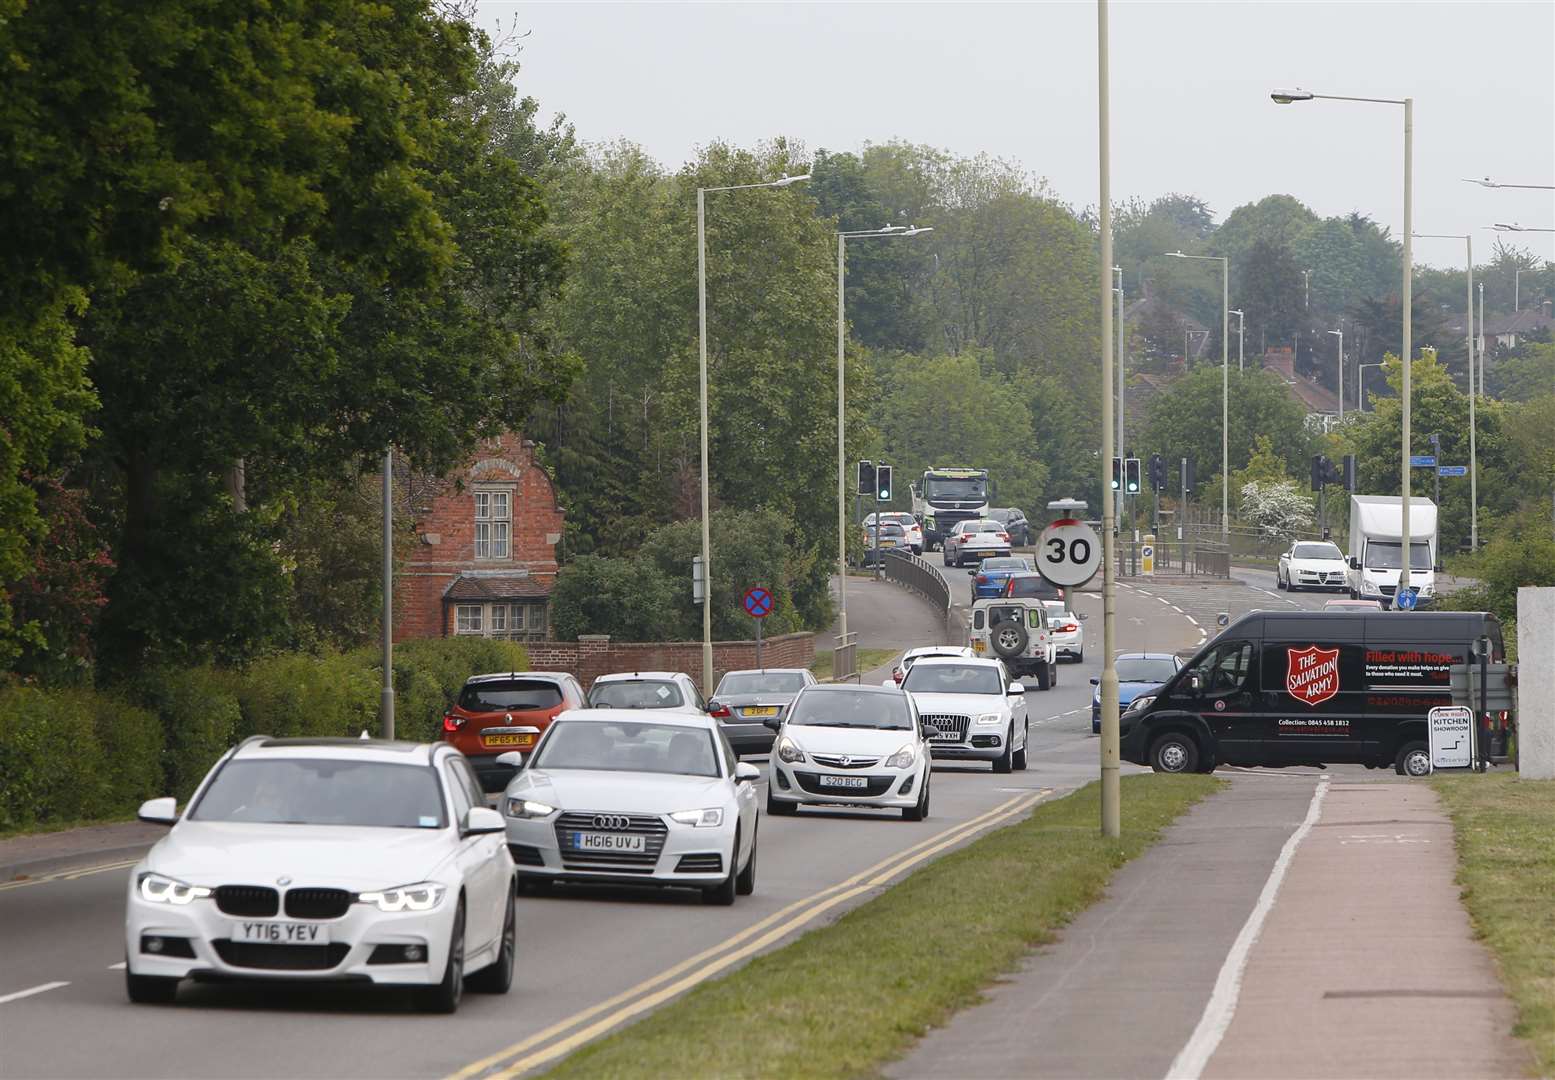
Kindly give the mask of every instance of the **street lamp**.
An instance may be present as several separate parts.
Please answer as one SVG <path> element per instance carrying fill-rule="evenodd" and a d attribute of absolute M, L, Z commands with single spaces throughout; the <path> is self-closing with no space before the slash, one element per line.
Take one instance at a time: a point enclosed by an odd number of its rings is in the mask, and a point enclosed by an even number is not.
<path fill-rule="evenodd" d="M 1238 340 L 1239 346 L 1238 350 L 1239 370 L 1239 374 L 1245 370 L 1244 363 L 1244 335 L 1245 321 L 1244 312 L 1238 309 L 1234 309 L 1229 313 L 1238 316 Z"/>
<path fill-rule="evenodd" d="M 1283 105 L 1300 101 L 1329 100 L 1400 105 L 1403 109 L 1403 215 L 1401 309 L 1402 333 L 1402 366 L 1401 481 L 1401 562 L 1399 590 L 1408 588 L 1411 581 L 1411 527 L 1410 500 L 1411 458 L 1412 270 L 1412 186 L 1413 98 L 1389 99 L 1317 94 L 1300 88 L 1293 90 L 1276 90 L 1269 95 L 1274 102 Z"/>
<path fill-rule="evenodd" d="M 846 550 L 847 546 L 847 463 L 845 443 L 845 265 L 847 240 L 877 237 L 909 237 L 932 231 L 932 227 L 888 225 L 876 230 L 838 232 L 837 273 L 837 413 L 839 485 L 838 507 L 839 539 L 839 633 L 844 640 L 848 632 L 846 600 L 847 574 Z"/>
<path fill-rule="evenodd" d="M 1229 257 L 1185 254 L 1179 251 L 1167 254 L 1172 257 L 1208 261 L 1219 261 L 1222 265 L 1222 352 L 1223 369 L 1222 390 L 1222 449 L 1223 453 L 1222 486 L 1222 535 L 1229 543 L 1229 353 L 1228 346 L 1229 324 Z"/>
<path fill-rule="evenodd" d="M 810 178 L 808 173 L 795 176 L 784 176 L 775 181 L 752 184 L 732 185 L 697 189 L 697 212 L 699 343 L 700 445 L 701 467 L 700 492 L 703 595 L 703 685 L 705 695 L 711 697 L 714 691 L 711 625 L 712 568 L 710 553 L 707 326 L 706 291 L 705 195 L 709 193 L 766 188 L 782 188 Z"/>
<path fill-rule="evenodd" d="M 1304 310 L 1310 310 L 1310 277 L 1313 271 L 1309 268 L 1301 271 L 1304 281 Z"/>
<path fill-rule="evenodd" d="M 1496 223 L 1491 227 L 1498 232 L 1527 232 L 1550 233 L 1555 232 L 1555 228 L 1543 227 L 1529 227 L 1514 223 Z"/>
<path fill-rule="evenodd" d="M 1097 38 L 1099 185 L 1099 254 L 1098 277 L 1102 352 L 1100 488 L 1104 493 L 1109 489 L 1112 457 L 1124 454 L 1122 446 L 1114 448 L 1113 409 L 1112 305 L 1113 228 L 1110 177 L 1110 98 L 1108 0 L 1097 0 Z M 1116 633 L 1116 608 L 1115 517 L 1113 501 L 1102 498 L 1103 641 L 1101 673 L 1098 682 L 1101 728 L 1099 744 L 1100 822 L 1103 837 L 1118 838 L 1121 826 L 1119 682 L 1115 659 Z"/>
<path fill-rule="evenodd" d="M 1365 412 L 1364 381 L 1364 370 L 1367 368 L 1380 368 L 1386 366 L 1382 363 L 1366 363 L 1358 366 L 1357 373 L 1357 392 L 1360 403 L 1358 407 L 1360 412 Z"/>
<path fill-rule="evenodd" d="M 1477 551 L 1477 439 L 1476 400 L 1478 393 L 1475 376 L 1476 364 L 1475 356 L 1476 350 L 1474 324 L 1474 278 L 1471 234 L 1415 234 L 1421 238 L 1464 239 L 1466 247 L 1467 306 L 1466 310 L 1468 370 L 1470 465 L 1471 501 L 1471 550 Z M 1479 360 L 1479 366 L 1483 369 L 1483 355 Z"/>
<path fill-rule="evenodd" d="M 1342 329 L 1327 330 L 1327 334 L 1337 335 L 1337 352 L 1339 399 L 1339 420 L 1342 425 L 1344 417 L 1344 404 L 1343 387 L 1344 383 L 1343 364 L 1343 333 Z"/>
<path fill-rule="evenodd" d="M 1488 177 L 1479 179 L 1469 178 L 1461 178 L 1466 182 L 1473 183 L 1486 188 L 1511 188 L 1541 190 L 1555 190 L 1555 186 L 1549 185 L 1501 183 L 1493 181 Z"/>
<path fill-rule="evenodd" d="M 1118 457 L 1126 456 L 1126 419 L 1125 415 L 1126 397 L 1126 377 L 1124 339 L 1124 305 L 1123 272 L 1121 266 L 1113 266 L 1112 271 L 1117 281 L 1113 291 L 1116 298 L 1117 314 L 1117 340 L 1116 345 L 1117 381 L 1117 413 L 1116 422 Z M 1121 522 L 1124 493 L 1120 484 L 1119 492 L 1115 493 L 1116 516 Z"/>

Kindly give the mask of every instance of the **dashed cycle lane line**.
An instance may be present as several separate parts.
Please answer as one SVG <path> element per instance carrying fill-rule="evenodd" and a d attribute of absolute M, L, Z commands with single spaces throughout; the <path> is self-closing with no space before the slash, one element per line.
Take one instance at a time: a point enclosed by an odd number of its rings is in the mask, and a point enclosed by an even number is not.
<path fill-rule="evenodd" d="M 0 996 L 0 1006 L 16 1001 L 28 998 L 70 985 L 69 981 L 52 981 Z"/>
<path fill-rule="evenodd" d="M 590 1040 L 680 994 L 806 926 L 835 907 L 886 884 L 910 868 L 979 833 L 1022 814 L 1053 793 L 1050 787 L 1013 797 L 981 815 L 951 827 L 882 860 L 872 866 L 773 913 L 719 943 L 614 996 L 452 1073 L 446 1080 L 465 1080 L 480 1076 L 510 1078 L 562 1057 Z"/>

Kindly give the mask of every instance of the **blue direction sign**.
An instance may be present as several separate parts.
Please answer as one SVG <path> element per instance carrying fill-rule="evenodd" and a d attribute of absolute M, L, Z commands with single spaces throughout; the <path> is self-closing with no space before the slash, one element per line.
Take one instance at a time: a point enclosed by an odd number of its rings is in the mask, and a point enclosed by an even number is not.
<path fill-rule="evenodd" d="M 1399 591 L 1395 599 L 1395 608 L 1399 610 L 1413 610 L 1417 603 L 1417 590 L 1410 588 L 1405 588 Z"/>
<path fill-rule="evenodd" d="M 1410 462 L 1412 467 L 1435 467 L 1437 463 L 1435 455 L 1411 455 Z"/>
<path fill-rule="evenodd" d="M 771 614 L 773 609 L 774 599 L 768 588 L 760 586 L 754 586 L 747 590 L 744 596 L 744 608 L 751 617 L 759 619 L 764 618 Z"/>
<path fill-rule="evenodd" d="M 1438 466 L 1438 475 L 1444 477 L 1462 477 L 1467 475 L 1468 467 L 1461 465 L 1447 466 L 1449 465 Z"/>

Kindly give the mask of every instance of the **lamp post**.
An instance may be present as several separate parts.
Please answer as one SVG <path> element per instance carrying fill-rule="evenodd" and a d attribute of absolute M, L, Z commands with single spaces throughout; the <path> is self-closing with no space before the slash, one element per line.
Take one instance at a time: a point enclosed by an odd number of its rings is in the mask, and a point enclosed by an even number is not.
<path fill-rule="evenodd" d="M 1110 189 L 1110 123 L 1108 35 L 1108 0 L 1097 0 L 1098 54 L 1099 212 L 1100 251 L 1098 284 L 1100 291 L 1102 359 L 1100 489 L 1104 493 L 1110 488 L 1114 433 L 1112 424 L 1113 392 L 1111 301 L 1113 255 L 1112 212 Z M 1103 531 L 1103 666 L 1099 681 L 1101 728 L 1099 752 L 1101 831 L 1105 837 L 1118 838 L 1121 829 L 1119 687 L 1115 658 L 1116 608 L 1115 518 L 1112 500 L 1102 499 Z"/>
<path fill-rule="evenodd" d="M 711 626 L 712 568 L 710 553 L 708 395 L 705 216 L 705 194 L 710 193 L 767 188 L 780 188 L 809 179 L 809 173 L 796 176 L 786 176 L 771 182 L 714 187 L 697 189 L 697 239 L 698 273 L 700 453 L 701 465 L 700 488 L 701 534 L 703 585 L 703 693 L 710 698 L 714 690 Z"/>
<path fill-rule="evenodd" d="M 838 561 L 839 583 L 839 632 L 844 639 L 847 634 L 847 478 L 848 474 L 845 444 L 845 278 L 846 244 L 848 240 L 876 237 L 909 237 L 932 231 L 932 227 L 890 225 L 874 230 L 838 232 L 837 269 L 837 382 L 838 496 L 839 552 Z"/>
<path fill-rule="evenodd" d="M 1245 370 L 1244 357 L 1244 337 L 1245 321 L 1244 312 L 1238 309 L 1234 309 L 1229 313 L 1237 316 L 1238 320 L 1238 350 L 1239 374 Z"/>
<path fill-rule="evenodd" d="M 1484 361 L 1486 348 L 1485 335 L 1485 312 L 1484 281 L 1479 281 L 1478 286 L 1479 308 L 1478 320 L 1479 328 L 1477 337 L 1479 358 L 1479 367 L 1478 390 L 1482 396 L 1484 391 Z"/>
<path fill-rule="evenodd" d="M 1123 272 L 1121 267 L 1113 266 L 1112 270 L 1116 279 L 1116 285 L 1113 290 L 1117 307 L 1117 398 L 1116 437 L 1119 457 L 1126 456 L 1126 421 L 1125 414 L 1126 392 L 1126 377 L 1124 347 L 1124 307 Z M 1117 517 L 1121 522 L 1124 493 L 1121 487 L 1115 495 Z"/>
<path fill-rule="evenodd" d="M 1471 550 L 1477 551 L 1477 434 L 1476 401 L 1480 388 L 1476 383 L 1476 335 L 1474 331 L 1474 269 L 1471 234 L 1415 234 L 1421 238 L 1464 239 L 1466 247 L 1466 306 L 1468 374 L 1470 467 L 1469 471 L 1471 491 Z M 1483 355 L 1479 359 L 1479 369 L 1483 370 Z"/>
<path fill-rule="evenodd" d="M 1223 369 L 1222 396 L 1222 536 L 1229 543 L 1229 350 L 1228 345 L 1229 323 L 1229 257 L 1185 254 L 1179 251 L 1167 254 L 1173 257 L 1206 261 L 1219 261 L 1222 265 L 1222 363 Z"/>
<path fill-rule="evenodd" d="M 1514 314 L 1520 311 L 1520 274 L 1525 271 L 1522 267 L 1514 270 Z"/>
<path fill-rule="evenodd" d="M 1386 366 L 1382 363 L 1366 363 L 1358 366 L 1357 385 L 1357 391 L 1359 403 L 1358 406 L 1359 411 L 1365 412 L 1364 380 L 1364 370 L 1368 368 L 1380 368 Z"/>
<path fill-rule="evenodd" d="M 1337 354 L 1339 401 L 1339 421 L 1342 425 L 1344 417 L 1344 402 L 1343 387 L 1344 383 L 1343 362 L 1344 358 L 1343 349 L 1343 333 L 1342 329 L 1327 330 L 1327 334 L 1337 335 Z"/>
<path fill-rule="evenodd" d="M 1318 94 L 1301 89 L 1272 92 L 1270 96 L 1275 103 L 1284 105 L 1302 101 L 1329 100 L 1399 105 L 1403 107 L 1403 202 L 1401 312 L 1402 331 L 1401 382 L 1402 413 L 1400 454 L 1401 462 L 1401 564 L 1398 590 L 1407 589 L 1411 581 L 1411 515 L 1410 511 L 1411 433 L 1412 291 L 1412 186 L 1413 98 L 1387 99 Z"/>
<path fill-rule="evenodd" d="M 1479 179 L 1469 178 L 1461 178 L 1466 182 L 1473 183 L 1486 188 L 1511 188 L 1541 190 L 1555 190 L 1555 185 L 1501 183 L 1493 181 L 1488 177 Z"/>
<path fill-rule="evenodd" d="M 1314 272 L 1310 269 L 1301 270 L 1304 280 L 1304 310 L 1310 310 L 1310 275 Z"/>
<path fill-rule="evenodd" d="M 1555 232 L 1555 228 L 1545 227 L 1530 227 L 1515 223 L 1496 223 L 1491 227 L 1498 232 L 1527 232 L 1548 233 Z"/>
<path fill-rule="evenodd" d="M 395 695 L 392 665 L 393 639 L 392 596 L 393 586 L 393 488 L 393 446 L 386 449 L 383 461 L 382 492 L 382 577 L 383 589 L 381 622 L 383 679 L 380 697 L 381 737 L 386 740 L 395 739 Z"/>

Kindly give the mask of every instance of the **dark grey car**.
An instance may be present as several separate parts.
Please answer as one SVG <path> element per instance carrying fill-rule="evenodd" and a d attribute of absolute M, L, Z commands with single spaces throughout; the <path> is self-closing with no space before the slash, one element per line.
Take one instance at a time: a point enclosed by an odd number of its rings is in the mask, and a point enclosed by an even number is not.
<path fill-rule="evenodd" d="M 709 713 L 716 719 L 735 752 L 740 755 L 769 753 L 775 738 L 775 732 L 765 724 L 767 720 L 783 718 L 796 695 L 804 688 L 818 682 L 807 669 L 773 668 L 732 671 L 725 674 L 708 706 Z"/>

